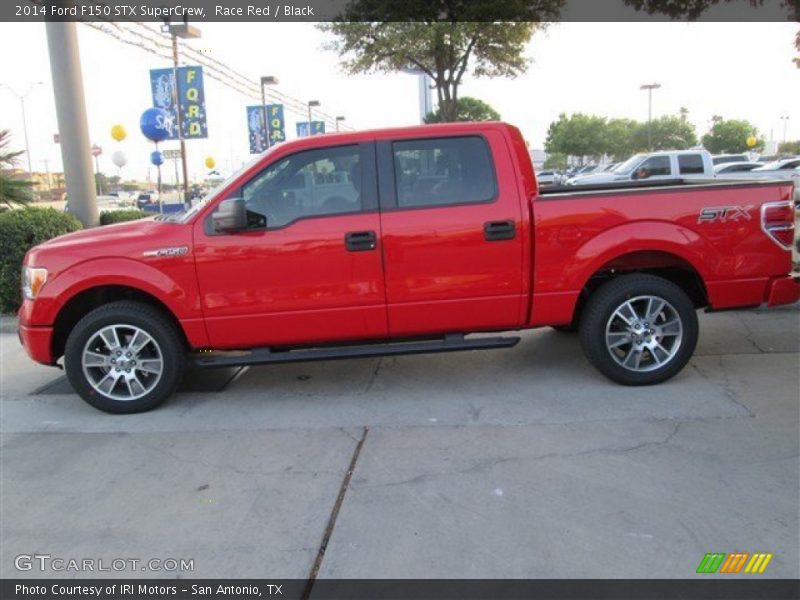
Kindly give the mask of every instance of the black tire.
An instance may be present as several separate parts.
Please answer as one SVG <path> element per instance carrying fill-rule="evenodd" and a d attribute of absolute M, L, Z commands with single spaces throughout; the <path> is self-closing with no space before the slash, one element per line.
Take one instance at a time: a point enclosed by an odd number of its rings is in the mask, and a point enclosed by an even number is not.
<path fill-rule="evenodd" d="M 580 340 L 585 355 L 591 364 L 609 379 L 624 385 L 650 385 L 666 381 L 681 371 L 693 354 L 696 346 L 699 328 L 695 308 L 691 300 L 683 290 L 672 282 L 656 276 L 645 274 L 632 274 L 618 277 L 604 284 L 590 296 L 582 314 L 580 324 Z M 616 310 L 630 300 L 634 300 L 634 304 L 646 301 L 637 299 L 643 296 L 650 296 L 666 301 L 670 306 L 661 313 L 662 324 L 667 325 L 667 310 L 673 313 L 670 320 L 679 319 L 682 333 L 679 338 L 673 334 L 671 339 L 656 337 L 664 332 L 653 335 L 632 331 L 641 342 L 656 340 L 677 345 L 668 348 L 672 353 L 668 359 L 662 355 L 663 365 L 659 366 L 654 355 L 659 353 L 659 349 L 654 353 L 647 349 L 638 353 L 649 363 L 644 366 L 653 370 L 642 371 L 623 366 L 616 360 L 627 361 L 629 347 L 633 353 L 634 342 L 630 341 L 616 350 L 611 350 L 606 340 L 607 327 Z M 646 341 L 642 333 L 647 335 Z M 627 334 L 613 334 L 623 336 Z"/>
<path fill-rule="evenodd" d="M 143 303 L 132 301 L 116 301 L 94 309 L 80 320 L 69 334 L 65 349 L 65 371 L 74 390 L 89 404 L 102 411 L 118 414 L 144 412 L 157 407 L 173 394 L 183 377 L 186 361 L 186 351 L 182 336 L 170 319 L 157 309 Z M 108 397 L 93 387 L 85 371 L 82 360 L 84 351 L 91 339 L 106 327 L 121 324 L 140 329 L 152 338 L 160 351 L 162 363 L 160 376 L 147 393 L 134 399 L 121 400 Z M 98 372 L 89 367 L 92 373 Z M 149 376 L 143 372 L 142 377 Z"/>

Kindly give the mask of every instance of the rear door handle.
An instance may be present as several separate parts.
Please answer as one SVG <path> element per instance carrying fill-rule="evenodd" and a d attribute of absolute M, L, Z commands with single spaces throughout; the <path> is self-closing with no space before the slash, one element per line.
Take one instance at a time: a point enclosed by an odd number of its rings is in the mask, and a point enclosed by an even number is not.
<path fill-rule="evenodd" d="M 488 222 L 484 224 L 484 236 L 487 241 L 496 241 L 511 240 L 515 238 L 516 231 L 514 221 L 498 221 L 494 222 Z"/>
<path fill-rule="evenodd" d="M 351 252 L 368 251 L 374 250 L 377 245 L 377 237 L 375 231 L 361 231 L 359 232 L 349 232 L 345 234 L 345 246 L 347 250 Z"/>

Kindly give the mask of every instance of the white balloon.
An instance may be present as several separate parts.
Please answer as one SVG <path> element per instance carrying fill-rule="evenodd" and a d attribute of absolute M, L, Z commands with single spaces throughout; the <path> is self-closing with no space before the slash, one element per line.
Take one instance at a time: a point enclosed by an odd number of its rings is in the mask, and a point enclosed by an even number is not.
<path fill-rule="evenodd" d="M 116 166 L 120 168 L 124 167 L 127 163 L 127 157 L 124 151 L 119 150 L 112 153 L 112 161 Z"/>

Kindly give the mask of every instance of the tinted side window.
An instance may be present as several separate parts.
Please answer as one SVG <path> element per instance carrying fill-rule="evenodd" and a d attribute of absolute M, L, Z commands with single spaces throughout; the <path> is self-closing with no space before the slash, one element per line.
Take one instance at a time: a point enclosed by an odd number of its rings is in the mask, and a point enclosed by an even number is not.
<path fill-rule="evenodd" d="M 682 174 L 702 174 L 704 171 L 702 156 L 697 154 L 690 154 L 686 155 L 678 155 L 679 172 Z"/>
<path fill-rule="evenodd" d="M 272 164 L 243 186 L 243 192 L 249 223 L 262 227 L 265 218 L 268 229 L 280 228 L 302 218 L 362 211 L 362 201 L 360 192 L 361 176 L 358 145 L 313 150 L 296 153 Z"/>
<path fill-rule="evenodd" d="M 398 207 L 424 207 L 468 203 L 478 203 L 492 200 L 497 192 L 490 152 L 484 139 L 476 136 L 435 139 L 400 141 L 392 143 Z"/>
<path fill-rule="evenodd" d="M 669 156 L 656 156 L 648 159 L 636 170 L 638 171 L 645 170 L 648 177 L 663 175 L 670 175 L 670 160 Z"/>

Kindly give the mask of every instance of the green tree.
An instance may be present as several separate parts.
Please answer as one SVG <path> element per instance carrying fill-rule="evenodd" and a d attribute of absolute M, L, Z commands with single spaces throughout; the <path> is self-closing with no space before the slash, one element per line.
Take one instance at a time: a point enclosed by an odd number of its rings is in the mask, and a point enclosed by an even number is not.
<path fill-rule="evenodd" d="M 580 158 L 582 163 L 586 157 L 599 157 L 605 154 L 608 148 L 607 131 L 607 122 L 605 118 L 577 113 L 568 117 L 563 112 L 557 120 L 550 125 L 545 143 L 545 151 L 551 154 L 559 153 Z"/>
<path fill-rule="evenodd" d="M 612 156 L 615 161 L 623 160 L 631 156 L 641 149 L 636 146 L 636 137 L 641 127 L 641 124 L 631 119 L 612 119 L 608 121 L 606 128 L 606 139 L 605 154 Z"/>
<path fill-rule="evenodd" d="M 99 196 L 103 194 L 108 190 L 108 180 L 104 173 L 95 173 L 95 188 Z"/>
<path fill-rule="evenodd" d="M 698 140 L 694 125 L 680 116 L 666 115 L 652 120 L 651 124 L 643 123 L 639 124 L 633 136 L 632 145 L 634 152 L 652 150 L 681 150 L 690 148 L 697 145 Z M 651 135 L 652 141 L 648 144 Z"/>
<path fill-rule="evenodd" d="M 779 144 L 779 148 L 778 150 L 779 154 L 800 155 L 800 140 L 793 141 L 789 141 Z"/>
<path fill-rule="evenodd" d="M 556 20 L 565 0 L 487 0 L 480 2 L 461 0 L 410 0 L 400 3 L 383 0 L 352 0 L 338 20 L 318 25 L 320 29 L 333 35 L 334 39 L 325 46 L 340 56 L 344 70 L 349 73 L 394 72 L 412 69 L 426 73 L 433 80 L 443 121 L 455 121 L 458 117 L 458 89 L 467 71 L 476 77 L 513 77 L 526 71 L 529 61 L 524 55 L 526 45 L 534 33 L 545 26 L 543 22 Z"/>
<path fill-rule="evenodd" d="M 702 139 L 703 146 L 712 154 L 733 153 L 739 153 L 751 150 L 761 150 L 764 146 L 764 141 L 760 136 L 756 127 L 745 120 L 727 120 L 719 118 L 713 120 L 712 128 Z M 747 141 L 750 136 L 757 137 L 757 144 L 752 148 L 748 146 Z"/>
<path fill-rule="evenodd" d="M 501 120 L 500 114 L 488 104 L 478 99 L 471 97 L 462 97 L 457 100 L 457 110 L 456 121 L 497 121 Z M 444 121 L 441 109 L 437 108 L 437 110 L 428 114 L 425 119 L 425 123 L 440 123 Z"/>
<path fill-rule="evenodd" d="M 568 164 L 568 158 L 566 154 L 560 153 L 552 153 L 554 154 L 549 154 L 543 165 L 543 169 L 550 169 L 563 170 L 567 168 Z"/>
<path fill-rule="evenodd" d="M 33 198 L 32 190 L 34 183 L 13 174 L 13 170 L 17 166 L 18 158 L 25 151 L 12 151 L 8 149 L 10 142 L 10 133 L 8 129 L 0 131 L 0 203 L 8 207 L 28 204 Z"/>

